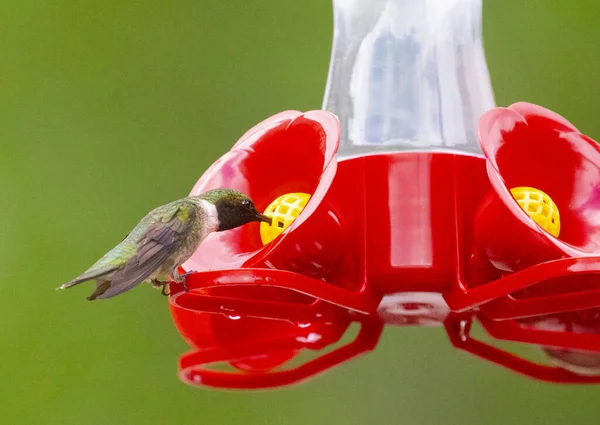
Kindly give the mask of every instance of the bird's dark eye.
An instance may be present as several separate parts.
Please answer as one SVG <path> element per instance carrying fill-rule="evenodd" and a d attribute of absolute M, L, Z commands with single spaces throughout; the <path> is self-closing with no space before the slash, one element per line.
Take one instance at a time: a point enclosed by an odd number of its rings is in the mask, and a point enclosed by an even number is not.
<path fill-rule="evenodd" d="M 245 201 L 242 201 L 242 205 L 246 207 L 250 207 L 251 205 L 251 201 L 247 200 L 243 200 Z"/>

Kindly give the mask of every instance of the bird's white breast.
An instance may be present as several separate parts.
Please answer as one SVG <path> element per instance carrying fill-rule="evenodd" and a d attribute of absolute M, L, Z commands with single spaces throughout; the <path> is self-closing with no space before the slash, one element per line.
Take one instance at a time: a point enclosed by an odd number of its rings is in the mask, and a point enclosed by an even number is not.
<path fill-rule="evenodd" d="M 208 235 L 208 234 L 217 230 L 219 226 L 218 212 L 215 205 L 205 200 L 201 200 L 200 205 L 204 212 L 204 225 L 205 233 L 202 239 Z"/>

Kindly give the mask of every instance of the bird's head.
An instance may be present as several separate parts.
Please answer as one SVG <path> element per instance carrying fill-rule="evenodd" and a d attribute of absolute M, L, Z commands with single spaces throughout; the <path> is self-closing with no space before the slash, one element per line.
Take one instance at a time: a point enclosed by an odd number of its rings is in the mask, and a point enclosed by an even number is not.
<path fill-rule="evenodd" d="M 215 189 L 204 193 L 201 197 L 215 206 L 219 225 L 217 231 L 222 231 L 232 229 L 253 221 L 271 223 L 271 218 L 258 212 L 252 200 L 245 194 L 232 189 Z"/>

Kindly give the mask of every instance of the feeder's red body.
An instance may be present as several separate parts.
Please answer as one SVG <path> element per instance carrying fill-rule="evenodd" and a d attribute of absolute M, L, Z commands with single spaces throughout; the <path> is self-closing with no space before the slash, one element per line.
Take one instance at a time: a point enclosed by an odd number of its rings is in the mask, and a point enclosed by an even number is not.
<path fill-rule="evenodd" d="M 577 374 L 568 366 L 600 367 L 600 324 L 594 309 L 600 306 L 600 286 L 595 278 L 600 268 L 600 180 L 600 151 L 595 143 L 557 114 L 528 103 L 490 110 L 480 121 L 479 134 L 485 157 L 435 152 L 396 152 L 336 160 L 340 126 L 334 116 L 324 111 L 280 113 L 252 129 L 202 176 L 192 193 L 219 187 L 232 187 L 250 195 L 261 211 L 275 198 L 287 192 L 308 192 L 312 197 L 298 219 L 275 240 L 263 247 L 257 224 L 211 235 L 183 268 L 199 271 L 188 278 L 189 294 L 172 282 L 171 310 L 177 327 L 194 350 L 180 359 L 181 378 L 188 383 L 231 388 L 273 387 L 297 382 L 375 347 L 383 325 L 445 325 L 453 345 L 530 376 L 556 382 L 596 382 L 600 377 Z M 531 186 L 546 192 L 560 208 L 562 231 L 556 239 L 537 226 L 510 195 L 511 187 Z M 471 338 L 468 330 L 475 319 L 494 337 L 544 346 L 551 357 L 568 368 L 536 364 Z M 338 341 L 352 322 L 359 322 L 361 331 L 353 342 L 293 369 L 283 367 L 303 349 L 319 350 Z M 219 372 L 206 367 L 219 361 L 231 364 L 238 372 Z"/>

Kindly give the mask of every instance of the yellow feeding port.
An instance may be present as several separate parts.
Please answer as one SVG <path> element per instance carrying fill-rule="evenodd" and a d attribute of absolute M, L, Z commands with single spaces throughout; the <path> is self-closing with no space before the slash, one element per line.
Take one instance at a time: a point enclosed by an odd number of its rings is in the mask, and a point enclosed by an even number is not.
<path fill-rule="evenodd" d="M 264 214 L 272 218 L 272 225 L 261 221 L 260 232 L 262 243 L 265 245 L 275 239 L 295 220 L 305 207 L 311 196 L 304 193 L 288 193 L 277 198 L 265 209 Z"/>
<path fill-rule="evenodd" d="M 558 208 L 551 198 L 547 194 L 540 190 L 529 187 L 517 187 L 510 190 L 513 196 L 523 210 L 542 228 L 555 237 L 558 237 L 560 230 L 560 216 Z"/>

